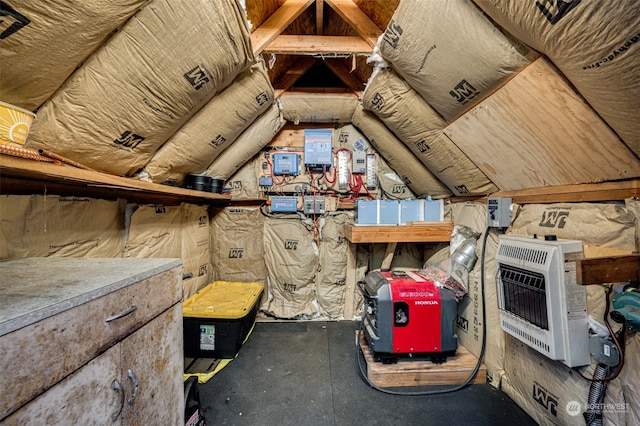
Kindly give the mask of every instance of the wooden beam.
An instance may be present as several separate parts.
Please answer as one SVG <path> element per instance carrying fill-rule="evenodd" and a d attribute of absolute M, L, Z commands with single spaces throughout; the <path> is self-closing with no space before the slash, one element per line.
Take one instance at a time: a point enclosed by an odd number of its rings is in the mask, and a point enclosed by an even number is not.
<path fill-rule="evenodd" d="M 348 87 L 353 91 L 359 94 L 360 92 L 364 91 L 365 86 L 363 82 L 361 81 L 350 72 L 341 60 L 329 59 L 324 62 L 327 67 Z"/>
<path fill-rule="evenodd" d="M 284 31 L 288 26 L 314 2 L 314 0 L 286 0 L 282 6 L 277 10 L 259 27 L 251 34 L 251 39 L 254 55 L 260 54 L 268 44 Z"/>
<path fill-rule="evenodd" d="M 576 264 L 576 280 L 578 284 L 601 284 L 632 281 L 640 281 L 640 254 L 625 255 L 579 259 Z"/>
<path fill-rule="evenodd" d="M 370 46 L 363 40 L 359 37 L 353 36 L 328 36 L 306 35 L 280 35 L 271 41 L 264 49 L 264 53 L 275 54 L 306 55 L 314 55 L 331 57 L 333 55 L 350 55 L 354 54 L 367 55 L 371 54 L 372 50 Z"/>
<path fill-rule="evenodd" d="M 361 38 L 367 42 L 372 49 L 376 44 L 378 39 L 382 33 L 382 30 L 351 0 L 324 0 L 335 12 L 357 32 Z"/>
<path fill-rule="evenodd" d="M 285 91 L 294 85 L 296 81 L 312 67 L 316 60 L 314 58 L 307 56 L 303 56 L 290 67 L 279 79 L 273 86 L 275 91 L 275 98 L 277 98 Z"/>
<path fill-rule="evenodd" d="M 519 204 L 537 204 L 571 202 L 590 202 L 623 200 L 634 197 L 640 197 L 640 179 L 632 179 L 630 180 L 589 184 L 564 185 L 534 188 L 514 191 L 501 191 L 491 194 L 491 197 L 508 197 L 512 198 L 512 202 Z"/>
<path fill-rule="evenodd" d="M 322 35 L 323 33 L 323 26 L 324 22 L 323 19 L 324 1 L 322 0 L 316 0 L 316 34 L 318 35 Z"/>

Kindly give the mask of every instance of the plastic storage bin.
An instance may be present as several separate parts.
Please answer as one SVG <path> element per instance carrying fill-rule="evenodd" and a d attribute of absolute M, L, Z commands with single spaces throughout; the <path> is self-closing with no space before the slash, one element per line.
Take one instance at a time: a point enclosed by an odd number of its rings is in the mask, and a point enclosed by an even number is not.
<path fill-rule="evenodd" d="M 183 302 L 184 340 L 184 356 L 192 358 L 231 358 L 235 357 L 254 324 L 260 299 L 264 290 L 264 284 L 257 282 L 235 282 L 217 281 L 210 284 Z"/>

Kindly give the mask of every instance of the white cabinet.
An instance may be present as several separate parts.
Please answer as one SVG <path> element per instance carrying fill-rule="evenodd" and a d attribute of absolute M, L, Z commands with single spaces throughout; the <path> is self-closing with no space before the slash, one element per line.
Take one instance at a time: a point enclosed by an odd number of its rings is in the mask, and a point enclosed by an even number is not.
<path fill-rule="evenodd" d="M 141 425 L 145 424 L 184 425 L 183 348 L 180 260 L 170 259 L 47 259 L 25 259 L 0 263 L 0 423 L 4 425 L 99 424 Z M 22 285 L 16 281 L 20 277 Z"/>

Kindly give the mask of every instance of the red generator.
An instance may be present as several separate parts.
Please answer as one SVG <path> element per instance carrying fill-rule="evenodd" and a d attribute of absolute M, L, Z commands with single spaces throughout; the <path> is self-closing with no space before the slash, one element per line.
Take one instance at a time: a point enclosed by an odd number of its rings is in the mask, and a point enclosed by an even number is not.
<path fill-rule="evenodd" d="M 457 337 L 454 331 L 457 303 L 454 292 L 449 289 L 437 286 L 433 281 L 422 276 L 415 271 L 403 271 L 383 272 L 373 271 L 364 278 L 363 292 L 366 302 L 363 324 L 363 331 L 368 344 L 374 355 L 374 360 L 386 363 L 395 363 L 400 355 L 422 356 L 438 363 L 445 362 L 447 357 L 455 355 L 457 347 Z"/>

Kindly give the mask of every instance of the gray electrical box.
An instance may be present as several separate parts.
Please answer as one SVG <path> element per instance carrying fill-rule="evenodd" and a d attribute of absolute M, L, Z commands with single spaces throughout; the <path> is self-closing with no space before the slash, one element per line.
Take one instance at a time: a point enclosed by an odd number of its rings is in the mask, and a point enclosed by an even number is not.
<path fill-rule="evenodd" d="M 304 214 L 325 214 L 325 200 L 324 196 L 305 195 L 303 199 L 303 210 Z"/>
<path fill-rule="evenodd" d="M 487 223 L 488 227 L 501 228 L 506 228 L 510 226 L 511 220 L 511 208 L 512 198 L 500 197 L 498 198 L 489 198 L 487 205 Z"/>

